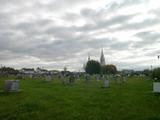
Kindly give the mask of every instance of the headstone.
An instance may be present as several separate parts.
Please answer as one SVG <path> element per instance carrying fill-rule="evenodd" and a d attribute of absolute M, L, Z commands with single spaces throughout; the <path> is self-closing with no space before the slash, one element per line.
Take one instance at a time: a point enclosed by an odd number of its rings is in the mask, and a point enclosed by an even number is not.
<path fill-rule="evenodd" d="M 105 79 L 104 82 L 104 87 L 107 88 L 109 87 L 109 80 Z"/>
<path fill-rule="evenodd" d="M 49 81 L 48 82 L 52 80 L 52 77 L 50 76 L 45 76 L 45 81 Z"/>
<path fill-rule="evenodd" d="M 78 80 L 80 80 L 80 75 L 78 73 L 76 76 L 77 81 Z"/>
<path fill-rule="evenodd" d="M 90 75 L 86 74 L 85 77 L 85 81 L 88 83 L 90 79 Z"/>
<path fill-rule="evenodd" d="M 32 80 L 33 76 L 32 73 L 31 75 L 30 73 L 29 78 L 31 78 Z"/>
<path fill-rule="evenodd" d="M 22 79 L 23 77 L 21 74 L 17 74 L 16 77 L 16 79 Z"/>
<path fill-rule="evenodd" d="M 127 79 L 124 75 L 123 77 L 123 82 L 126 82 L 127 80 Z"/>
<path fill-rule="evenodd" d="M 117 75 L 116 78 L 116 82 L 117 84 L 121 84 L 122 82 L 122 76 L 121 75 Z"/>
<path fill-rule="evenodd" d="M 19 80 L 14 80 L 11 88 L 11 91 L 18 91 L 19 89 Z"/>
<path fill-rule="evenodd" d="M 4 85 L 5 89 L 4 87 L 5 92 L 18 92 L 19 90 L 19 80 L 6 80 L 5 83 L 5 87 Z"/>
<path fill-rule="evenodd" d="M 75 81 L 75 79 L 74 75 L 69 75 L 69 79 L 68 77 L 69 81 L 68 83 L 70 84 L 68 85 L 73 85 Z"/>
<path fill-rule="evenodd" d="M 153 85 L 153 92 L 156 93 L 160 93 L 160 82 L 154 82 Z"/>
<path fill-rule="evenodd" d="M 62 76 L 61 74 L 60 79 L 63 85 L 64 83 L 65 85 L 65 79 L 63 75 Z"/>
<path fill-rule="evenodd" d="M 96 75 L 96 80 L 99 81 L 100 81 L 100 76 L 98 75 Z"/>
<path fill-rule="evenodd" d="M 117 78 L 115 74 L 112 78 L 112 80 L 115 82 L 113 83 L 117 83 Z"/>
<path fill-rule="evenodd" d="M 4 88 L 5 92 L 10 92 L 13 81 L 11 80 L 5 80 L 5 83 Z"/>

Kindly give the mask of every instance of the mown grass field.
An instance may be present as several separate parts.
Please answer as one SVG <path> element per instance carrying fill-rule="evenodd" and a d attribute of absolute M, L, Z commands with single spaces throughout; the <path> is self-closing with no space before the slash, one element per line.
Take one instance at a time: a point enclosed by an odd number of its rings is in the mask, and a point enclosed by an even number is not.
<path fill-rule="evenodd" d="M 102 82 L 92 81 L 90 83 L 86 83 L 82 80 L 83 81 L 77 81 L 75 85 L 71 86 L 63 85 L 59 80 L 54 80 L 50 82 L 46 82 L 41 79 L 23 79 L 20 83 L 22 92 L 18 93 L 0 93 L 0 120 L 160 120 L 160 95 L 156 95 L 152 93 L 152 80 L 146 78 L 130 77 L 126 83 L 122 84 L 116 84 L 111 80 L 110 87 L 106 89 L 102 87 Z M 3 83 L 6 78 L 0 78 L 0 89 L 2 90 Z"/>

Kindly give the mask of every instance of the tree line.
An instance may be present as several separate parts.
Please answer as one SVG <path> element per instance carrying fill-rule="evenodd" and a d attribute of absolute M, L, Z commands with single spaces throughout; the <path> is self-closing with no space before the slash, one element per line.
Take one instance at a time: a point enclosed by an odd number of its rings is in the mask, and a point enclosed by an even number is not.
<path fill-rule="evenodd" d="M 86 65 L 85 68 L 85 72 L 88 74 L 116 74 L 117 73 L 117 69 L 115 65 L 111 64 L 106 65 L 102 66 L 101 65 L 98 61 L 93 60 L 89 60 Z"/>

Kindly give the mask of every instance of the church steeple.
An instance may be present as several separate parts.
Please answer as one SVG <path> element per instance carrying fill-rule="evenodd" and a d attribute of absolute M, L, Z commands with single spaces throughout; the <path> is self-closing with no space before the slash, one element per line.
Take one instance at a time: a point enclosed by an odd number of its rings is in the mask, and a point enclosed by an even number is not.
<path fill-rule="evenodd" d="M 88 53 L 88 61 L 90 61 L 90 55 Z"/>
<path fill-rule="evenodd" d="M 105 59 L 103 51 L 103 48 L 101 52 L 100 62 L 101 66 L 104 66 L 105 64 Z"/>

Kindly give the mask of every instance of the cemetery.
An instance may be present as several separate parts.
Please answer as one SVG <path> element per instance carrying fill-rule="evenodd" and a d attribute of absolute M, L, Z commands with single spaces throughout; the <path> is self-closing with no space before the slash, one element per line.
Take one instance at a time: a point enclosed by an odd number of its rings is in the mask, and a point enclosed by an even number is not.
<path fill-rule="evenodd" d="M 104 56 L 102 51 L 100 62 L 93 60 L 89 58 L 85 66 L 85 72 L 69 72 L 65 66 L 63 71 L 55 71 L 55 70 L 51 72 L 47 70 L 39 68 L 35 69 L 28 68 L 24 68 L 19 71 L 12 68 L 1 67 L 0 71 L 0 120 L 45 120 L 43 119 L 50 120 L 160 120 L 160 68 L 156 68 L 151 71 L 150 70 L 146 71 L 118 71 L 115 65 L 111 64 L 106 64 Z"/>
<path fill-rule="evenodd" d="M 60 79 L 65 79 L 67 84 L 62 84 L 62 81 L 57 77 L 53 77 L 51 81 L 49 76 L 45 77 L 39 77 L 35 78 L 25 77 L 23 79 L 14 81 L 15 77 L 0 77 L 0 86 L 4 86 L 0 88 L 0 120 L 30 120 L 31 117 L 34 120 L 45 120 L 43 119 L 51 120 L 55 119 L 60 120 L 73 120 L 77 119 L 84 120 L 126 120 L 130 119 L 135 120 L 160 120 L 160 95 L 157 93 L 153 93 L 153 82 L 154 80 L 149 77 L 145 76 L 134 76 L 128 77 L 126 83 L 116 84 L 113 77 L 105 79 L 105 77 L 99 78 L 101 80 L 97 81 L 97 77 L 94 77 L 87 75 L 87 81 L 89 80 L 91 82 L 86 83 L 86 76 L 82 76 L 77 80 L 71 76 L 72 77 L 64 77 Z M 21 90 L 19 93 L 15 91 Z M 4 88 L 6 91 L 2 92 Z M 8 92 L 10 90 L 15 92 Z M 49 82 L 43 82 L 47 80 Z M 74 84 L 72 83 L 74 79 Z"/>
<path fill-rule="evenodd" d="M 156 0 L 0 0 L 0 91 L 0 120 L 160 120 L 160 3 Z"/>

